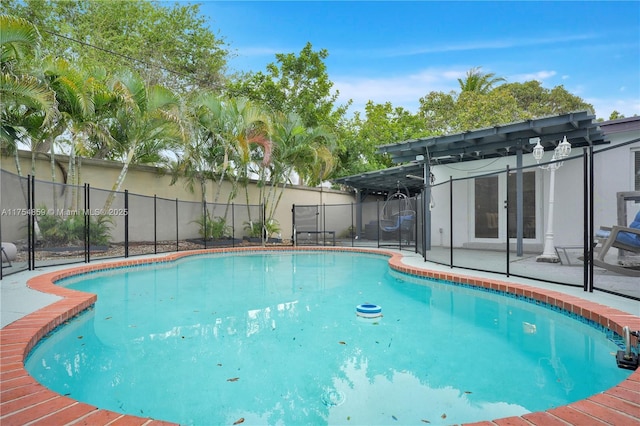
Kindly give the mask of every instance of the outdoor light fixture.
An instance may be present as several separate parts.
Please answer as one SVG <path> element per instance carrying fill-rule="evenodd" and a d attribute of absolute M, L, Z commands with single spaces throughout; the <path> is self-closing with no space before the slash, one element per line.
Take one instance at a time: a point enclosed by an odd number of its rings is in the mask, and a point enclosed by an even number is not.
<path fill-rule="evenodd" d="M 563 164 L 556 161 L 560 161 L 569 156 L 571 149 L 571 144 L 567 140 L 566 136 L 564 136 L 562 142 L 558 144 L 554 151 L 553 157 L 551 159 L 552 163 L 545 166 L 539 166 L 542 168 L 551 170 L 560 168 Z M 533 155 L 539 165 L 544 155 L 544 149 L 540 142 L 540 138 L 534 138 L 538 140 L 536 141 L 536 145 L 533 149 Z"/>
<path fill-rule="evenodd" d="M 562 141 L 555 149 L 550 163 L 546 165 L 538 165 L 542 169 L 550 171 L 548 211 L 547 230 L 546 228 L 543 253 L 537 257 L 537 262 L 543 262 L 558 263 L 559 259 L 554 247 L 553 220 L 553 213 L 555 178 L 555 171 L 563 165 L 563 160 L 568 157 L 571 151 L 571 145 L 567 140 L 565 135 Z M 540 142 L 540 138 L 530 139 L 530 143 L 537 142 L 533 150 L 533 155 L 537 162 L 539 164 L 544 155 L 544 149 Z"/>

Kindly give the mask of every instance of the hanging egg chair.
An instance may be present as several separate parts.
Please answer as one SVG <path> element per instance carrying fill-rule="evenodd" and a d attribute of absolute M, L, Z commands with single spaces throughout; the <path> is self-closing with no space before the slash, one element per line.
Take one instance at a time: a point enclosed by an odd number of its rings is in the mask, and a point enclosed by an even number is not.
<path fill-rule="evenodd" d="M 415 200 L 411 199 L 408 191 L 406 187 L 401 187 L 400 183 L 398 180 L 396 191 L 388 196 L 380 211 L 380 218 L 379 223 L 381 231 L 388 233 L 396 233 L 405 239 L 410 239 L 416 218 L 416 213 L 414 204 Z"/>

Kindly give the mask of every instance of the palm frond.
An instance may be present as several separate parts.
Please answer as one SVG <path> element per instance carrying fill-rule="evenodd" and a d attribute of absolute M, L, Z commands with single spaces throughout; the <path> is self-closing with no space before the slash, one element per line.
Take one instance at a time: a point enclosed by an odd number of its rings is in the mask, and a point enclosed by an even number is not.
<path fill-rule="evenodd" d="M 39 49 L 40 35 L 36 27 L 25 19 L 9 15 L 0 15 L 0 27 L 3 31 L 0 31 L 0 58 L 3 63 L 11 59 L 21 59 L 29 52 Z"/>
<path fill-rule="evenodd" d="M 0 98 L 3 109 L 8 105 L 24 105 L 30 108 L 41 109 L 45 114 L 45 123 L 51 121 L 56 114 L 56 103 L 55 92 L 50 89 L 36 78 L 28 75 L 16 76 L 4 73 L 0 73 Z"/>

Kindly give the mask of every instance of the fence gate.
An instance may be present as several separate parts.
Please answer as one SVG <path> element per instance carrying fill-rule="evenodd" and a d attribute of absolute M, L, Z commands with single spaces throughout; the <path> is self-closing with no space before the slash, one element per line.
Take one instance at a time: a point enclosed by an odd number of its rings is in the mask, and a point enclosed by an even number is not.
<path fill-rule="evenodd" d="M 293 225 L 292 227 L 293 231 L 292 240 L 295 245 L 325 245 L 327 242 L 323 224 L 323 216 L 319 205 L 293 205 L 292 214 Z M 331 239 L 335 242 L 335 234 Z"/>

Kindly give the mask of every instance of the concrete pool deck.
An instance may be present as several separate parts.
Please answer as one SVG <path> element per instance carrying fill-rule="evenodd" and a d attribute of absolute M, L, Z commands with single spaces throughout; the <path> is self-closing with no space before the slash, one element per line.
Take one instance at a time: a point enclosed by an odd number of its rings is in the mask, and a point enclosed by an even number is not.
<path fill-rule="evenodd" d="M 197 251 L 131 258 L 126 260 L 108 261 L 23 272 L 6 277 L 0 282 L 2 301 L 0 340 L 0 421 L 1 425 L 62 424 L 126 424 L 153 425 L 170 423 L 116 413 L 79 402 L 49 390 L 36 382 L 24 369 L 24 359 L 41 338 L 67 320 L 95 303 L 95 296 L 57 286 L 52 282 L 63 277 L 104 268 L 176 259 Z M 415 275 L 449 280 L 510 293 L 540 301 L 576 314 L 621 334 L 623 326 L 628 325 L 633 330 L 640 330 L 640 302 L 601 292 L 588 293 L 579 288 L 542 283 L 537 281 L 472 271 L 461 270 L 424 262 L 421 256 L 410 252 L 385 249 L 373 251 L 391 253 L 390 266 L 394 269 Z M 588 398 L 568 405 L 522 416 L 475 423 L 477 425 L 606 425 L 640 425 L 640 369 L 617 386 Z M 240 252 L 261 250 L 256 248 L 232 250 Z M 266 250 L 291 250 L 291 246 Z M 371 252 L 367 249 L 354 249 L 359 252 Z M 212 252 L 230 250 L 206 250 Z M 314 250 L 306 246 L 303 250 Z"/>

